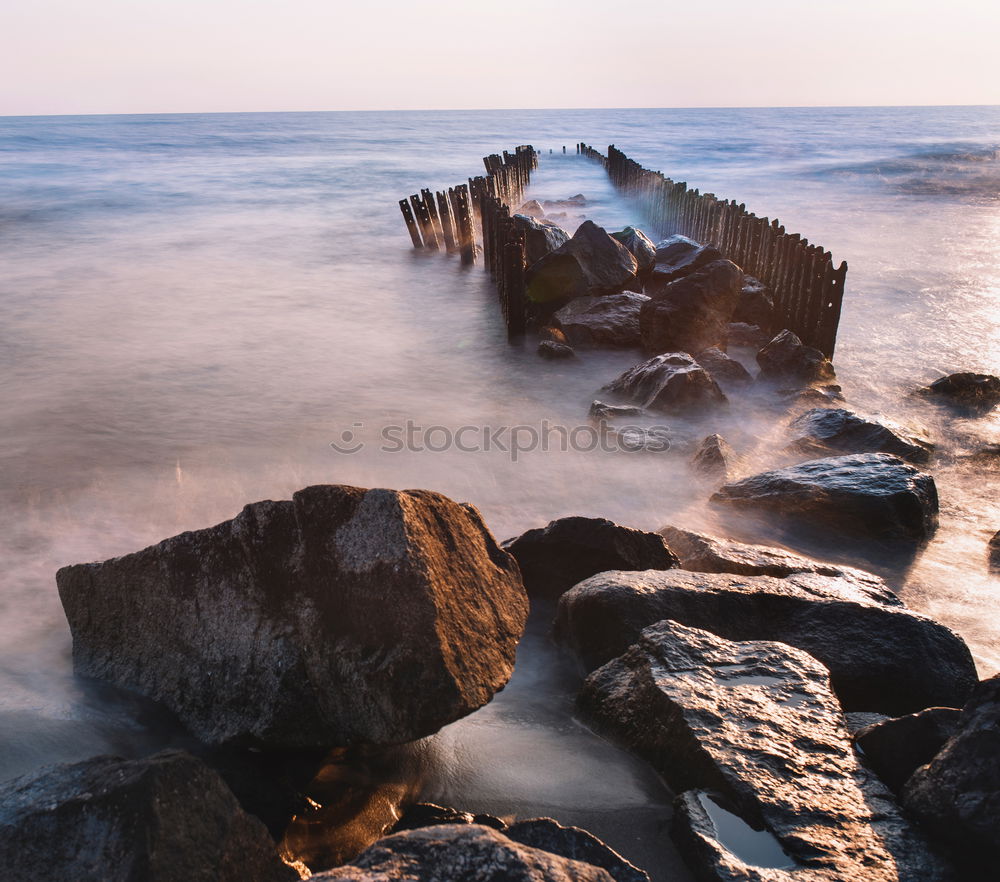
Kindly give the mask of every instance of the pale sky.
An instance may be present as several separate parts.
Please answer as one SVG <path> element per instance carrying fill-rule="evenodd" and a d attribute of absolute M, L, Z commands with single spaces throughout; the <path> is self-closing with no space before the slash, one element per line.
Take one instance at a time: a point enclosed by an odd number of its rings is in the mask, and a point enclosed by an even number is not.
<path fill-rule="evenodd" d="M 398 0 L 282 0 L 0 0 L 0 115 L 298 110 L 956 104 L 1000 104 L 1000 0 L 842 0 L 828 3 L 782 0 L 716 0 L 712 2 L 653 0 L 539 0 L 519 3 Z"/>

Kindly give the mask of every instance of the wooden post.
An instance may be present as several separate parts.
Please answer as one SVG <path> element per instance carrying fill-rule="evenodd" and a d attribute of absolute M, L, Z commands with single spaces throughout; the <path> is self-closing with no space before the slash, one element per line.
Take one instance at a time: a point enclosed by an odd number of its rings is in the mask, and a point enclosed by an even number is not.
<path fill-rule="evenodd" d="M 406 199 L 401 199 L 399 203 L 401 211 L 412 241 L 414 249 L 422 249 L 423 245 L 418 227 L 410 206 Z"/>
<path fill-rule="evenodd" d="M 453 231 L 453 227 L 446 194 L 442 192 L 438 191 L 436 195 L 438 207 L 438 214 L 446 248 L 449 253 L 454 253 L 456 250 L 456 238 Z"/>
<path fill-rule="evenodd" d="M 438 250 L 439 247 L 437 239 L 429 213 L 424 203 L 416 193 L 410 196 L 410 201 L 415 215 L 420 226 L 423 237 L 424 247 L 430 250 Z"/>

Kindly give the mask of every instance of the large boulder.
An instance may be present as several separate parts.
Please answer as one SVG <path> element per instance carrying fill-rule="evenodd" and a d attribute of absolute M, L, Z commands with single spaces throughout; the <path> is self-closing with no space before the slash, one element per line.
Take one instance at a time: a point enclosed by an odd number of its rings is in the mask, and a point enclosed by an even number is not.
<path fill-rule="evenodd" d="M 931 443 L 890 422 L 871 419 L 842 408 L 819 407 L 811 409 L 797 417 L 791 424 L 792 448 L 798 451 L 821 454 L 830 452 L 859 453 L 879 452 L 892 454 L 914 463 L 923 464 L 929 462 L 934 447 Z"/>
<path fill-rule="evenodd" d="M 671 283 L 711 263 L 722 259 L 722 255 L 715 247 L 703 245 L 682 235 L 674 235 L 656 244 L 654 255 L 654 265 L 647 281 L 647 293 L 658 293 Z"/>
<path fill-rule="evenodd" d="M 637 263 L 637 274 L 640 279 L 645 278 L 653 269 L 656 259 L 656 247 L 646 235 L 636 228 L 630 226 L 618 232 L 611 233 L 612 237 L 623 244 L 635 258 Z"/>
<path fill-rule="evenodd" d="M 866 762 L 893 791 L 897 793 L 918 767 L 931 761 L 957 729 L 961 711 L 955 708 L 933 707 L 911 714 L 879 721 L 863 727 L 854 733 L 853 737 Z"/>
<path fill-rule="evenodd" d="M 766 329 L 771 328 L 775 320 L 773 299 L 769 288 L 758 280 L 750 276 L 745 276 L 738 303 L 733 315 L 733 321 Z"/>
<path fill-rule="evenodd" d="M 536 304 L 559 305 L 579 296 L 593 296 L 616 293 L 635 287 L 638 264 L 626 247 L 612 237 L 602 228 L 588 220 L 579 227 L 573 237 L 555 250 L 529 266 L 526 276 L 527 297 Z"/>
<path fill-rule="evenodd" d="M 803 650 L 824 663 L 845 709 L 899 715 L 932 706 L 961 706 L 977 682 L 975 666 L 966 643 L 947 627 L 905 608 L 893 597 L 887 601 L 884 590 L 843 578 L 801 572 L 783 578 L 702 573 L 672 569 L 661 571 L 601 573 L 580 583 L 560 597 L 554 628 L 556 639 L 574 649 L 588 670 L 605 663 L 636 641 L 644 628 L 665 619 L 708 631 L 730 640 L 776 640 Z"/>
<path fill-rule="evenodd" d="M 399 491 L 326 485 L 302 489 L 289 501 L 252 503 L 232 520 L 207 529 L 184 533 L 139 552 L 100 563 L 67 566 L 57 573 L 59 592 L 72 631 L 75 672 L 104 680 L 162 702 L 203 742 L 286 748 L 401 743 L 424 736 L 484 705 L 508 681 L 527 614 L 527 600 L 515 561 L 497 545 L 475 509 L 429 491 Z"/>
<path fill-rule="evenodd" d="M 620 394 L 636 402 L 643 407 L 664 412 L 685 411 L 717 407 L 727 404 L 726 397 L 716 382 L 695 360 L 685 353 L 673 352 L 655 356 L 631 368 L 607 386 L 605 390 Z"/>
<path fill-rule="evenodd" d="M 903 804 L 938 836 L 954 845 L 957 853 L 968 862 L 971 872 L 967 878 L 984 879 L 995 878 L 997 857 L 1000 846 L 1000 707 L 1000 674 L 980 683 L 972 697 L 962 710 L 956 732 L 930 762 L 918 769 L 906 783 L 902 794 Z"/>
<path fill-rule="evenodd" d="M 772 338 L 757 354 L 756 359 L 761 370 L 760 374 L 761 378 L 776 382 L 796 383 L 806 385 L 835 380 L 835 372 L 832 364 L 820 350 L 806 345 L 792 332 L 785 329 Z"/>
<path fill-rule="evenodd" d="M 594 297 L 582 297 L 574 299 L 555 313 L 553 320 L 566 336 L 568 342 L 573 345 L 583 345 L 621 347 L 636 347 L 640 346 L 639 314 L 642 306 L 648 299 L 645 295 L 628 291 L 616 294 Z"/>
<path fill-rule="evenodd" d="M 349 864 L 311 877 L 316 882 L 433 882 L 448 880 L 474 880 L 478 882 L 616 882 L 606 869 L 520 844 L 494 828 L 473 824 L 435 826 L 401 832 L 381 839 Z"/>
<path fill-rule="evenodd" d="M 879 882 L 946 882 L 953 873 L 901 811 L 884 785 L 858 762 L 825 667 L 805 652 L 778 642 L 734 642 L 666 620 L 644 630 L 636 644 L 588 677 L 579 697 L 579 707 L 598 728 L 649 761 L 675 791 L 685 792 L 673 834 L 702 879 L 832 882 L 849 879 Z M 752 841 L 730 836 L 731 827 L 712 823 L 706 805 L 694 805 L 709 789 L 748 825 L 768 832 L 777 840 L 762 869 Z"/>
<path fill-rule="evenodd" d="M 522 212 L 512 217 L 515 230 L 523 233 L 525 245 L 525 257 L 526 265 L 530 266 L 550 253 L 556 250 L 569 241 L 569 234 L 556 224 Z M 532 204 L 537 205 L 537 201 Z"/>
<path fill-rule="evenodd" d="M 661 535 L 623 526 L 602 518 L 566 517 L 550 522 L 545 528 L 535 528 L 503 543 L 503 548 L 516 559 L 529 595 L 556 598 L 577 583 L 593 575 L 610 570 L 669 569 L 679 564 Z"/>
<path fill-rule="evenodd" d="M 195 758 L 181 751 L 166 751 L 146 759 L 130 760 L 105 755 L 81 762 L 50 767 L 35 774 L 11 780 L 0 787 L 0 879 L 25 880 L 41 877 L 79 882 L 240 882 L 251 879 L 267 882 L 293 882 L 300 874 L 280 860 L 275 843 L 261 821 L 245 813 L 219 776 Z"/>
<path fill-rule="evenodd" d="M 641 309 L 640 322 L 643 346 L 650 352 L 662 352 L 676 350 L 695 352 L 725 344 L 731 319 L 738 300 L 743 277 L 742 271 L 730 261 L 720 258 L 660 288 L 647 284 L 645 291 L 652 297 Z"/>
<path fill-rule="evenodd" d="M 716 505 L 767 515 L 789 527 L 802 530 L 835 544 L 842 544 L 844 537 L 857 539 L 858 543 L 893 548 L 917 546 L 930 538 L 937 526 L 938 498 L 933 477 L 889 454 L 872 453 L 825 458 L 762 473 L 723 486 L 710 500 Z"/>
<path fill-rule="evenodd" d="M 991 375 L 968 372 L 960 372 L 943 377 L 932 383 L 926 391 L 952 403 L 976 411 L 988 411 L 1000 403 L 1000 377 Z"/>
<path fill-rule="evenodd" d="M 752 377 L 742 364 L 728 355 L 717 347 L 711 347 L 695 354 L 694 358 L 700 366 L 704 368 L 724 389 L 736 389 L 749 385 L 752 381 Z"/>

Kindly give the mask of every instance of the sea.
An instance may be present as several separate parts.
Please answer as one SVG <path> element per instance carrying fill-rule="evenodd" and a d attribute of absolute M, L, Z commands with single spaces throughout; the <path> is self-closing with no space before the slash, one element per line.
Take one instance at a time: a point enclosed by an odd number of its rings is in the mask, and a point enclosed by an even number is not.
<path fill-rule="evenodd" d="M 539 167 L 525 198 L 558 201 L 582 193 L 585 207 L 553 210 L 570 231 L 586 217 L 611 230 L 650 223 L 574 145 L 616 146 L 644 165 L 782 223 L 850 264 L 835 363 L 848 407 L 913 427 L 935 442 L 941 528 L 905 567 L 871 561 L 910 606 L 947 624 L 966 638 L 984 678 L 1000 670 L 1000 578 L 987 565 L 987 543 L 999 525 L 1000 411 L 977 417 L 955 414 L 916 392 L 935 378 L 961 369 L 1000 374 L 1000 107 L 957 107 L 351 112 L 0 117 L 0 752 L 0 779 L 101 753 L 141 755 L 178 740 L 170 727 L 133 716 L 119 697 L 73 678 L 70 637 L 53 580 L 59 566 L 129 553 L 179 532 L 226 521 L 250 501 L 280 499 L 314 482 L 434 490 L 476 505 L 499 540 L 565 515 L 599 516 L 648 530 L 668 524 L 713 532 L 728 530 L 687 463 L 692 443 L 719 430 L 754 468 L 787 462 L 787 418 L 738 406 L 717 425 L 663 418 L 673 449 L 656 452 L 593 445 L 587 407 L 604 385 L 641 358 L 636 351 L 581 351 L 573 361 L 542 361 L 533 338 L 509 343 L 489 274 L 450 255 L 413 250 L 397 202 L 424 187 L 439 190 L 483 173 L 482 156 L 527 143 L 539 150 Z M 648 768 L 590 731 L 573 711 L 579 671 L 552 646 L 539 613 L 524 641 L 512 683 L 491 704 L 426 741 L 410 789 L 421 798 L 508 817 L 548 816 L 591 829 L 660 878 L 685 878 L 667 836 L 671 794 Z"/>

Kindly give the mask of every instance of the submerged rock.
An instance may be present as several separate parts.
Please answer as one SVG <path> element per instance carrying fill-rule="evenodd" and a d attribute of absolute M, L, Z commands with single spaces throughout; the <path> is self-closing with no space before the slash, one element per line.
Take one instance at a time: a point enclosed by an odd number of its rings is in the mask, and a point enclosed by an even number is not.
<path fill-rule="evenodd" d="M 884 547 L 917 546 L 930 538 L 937 526 L 938 500 L 934 479 L 890 454 L 870 453 L 821 459 L 763 473 L 724 486 L 710 499 L 714 504 L 769 515 L 788 526 L 810 530 L 825 540 L 840 544 L 845 536 Z"/>
<path fill-rule="evenodd" d="M 608 419 L 643 416 L 644 412 L 642 408 L 637 406 L 608 404 L 599 400 L 594 400 L 591 405 L 589 411 L 590 416 L 596 419 Z"/>
<path fill-rule="evenodd" d="M 979 684 L 971 698 L 962 710 L 955 733 L 929 764 L 919 768 L 905 784 L 902 796 L 904 806 L 938 836 L 952 844 L 971 871 L 984 874 L 973 878 L 994 878 L 1000 846 L 1000 689 L 1000 674 Z"/>
<path fill-rule="evenodd" d="M 567 232 L 554 223 L 542 220 L 534 216 L 527 216 L 522 212 L 512 218 L 515 230 L 520 231 L 524 237 L 526 266 L 530 266 L 550 253 L 556 250 L 566 243 L 570 238 Z"/>
<path fill-rule="evenodd" d="M 508 681 L 527 614 L 527 601 L 515 561 L 498 547 L 476 510 L 429 491 L 398 491 L 330 485 L 305 488 L 284 502 L 263 501 L 248 506 L 234 519 L 207 529 L 185 533 L 139 552 L 100 563 L 64 567 L 56 577 L 71 630 L 76 673 L 105 680 L 165 703 L 201 741 L 285 748 L 400 743 L 422 737 L 484 705 Z"/>
<path fill-rule="evenodd" d="M 637 261 L 637 275 L 641 279 L 648 275 L 654 266 L 656 258 L 656 247 L 648 237 L 639 230 L 630 226 L 618 232 L 611 233 L 612 237 L 622 243 L 630 252 Z"/>
<path fill-rule="evenodd" d="M 933 707 L 911 714 L 878 722 L 864 727 L 854 733 L 854 739 L 866 762 L 893 791 L 897 793 L 917 768 L 931 761 L 957 729 L 961 710 L 955 708 Z"/>
<path fill-rule="evenodd" d="M 655 247 L 653 270 L 647 282 L 648 294 L 658 293 L 671 283 L 711 263 L 722 259 L 723 255 L 712 246 L 705 246 L 679 234 L 660 241 Z"/>
<path fill-rule="evenodd" d="M 546 527 L 529 530 L 520 536 L 503 542 L 503 548 L 516 559 L 529 595 L 556 598 L 577 583 L 595 574 L 611 570 L 630 570 L 667 569 L 678 566 L 678 562 L 661 535 L 626 527 L 603 518 L 567 517 L 550 522 Z"/>
<path fill-rule="evenodd" d="M 665 620 L 644 630 L 636 645 L 589 676 L 578 699 L 580 708 L 598 727 L 650 762 L 676 791 L 712 789 L 728 800 L 741 818 L 772 833 L 786 857 L 765 873 L 727 848 L 728 842 L 709 835 L 702 845 L 715 851 L 700 869 L 703 878 L 777 880 L 833 880 L 862 879 L 866 882 L 923 882 L 951 880 L 953 874 L 903 814 L 884 785 L 858 763 L 825 667 L 803 651 L 775 642 L 733 642 Z M 710 833 L 701 826 L 677 831 L 678 843 L 694 857 L 687 835 Z"/>
<path fill-rule="evenodd" d="M 237 882 L 250 879 L 266 882 L 293 882 L 300 874 L 280 859 L 274 842 L 261 822 L 243 811 L 219 775 L 183 751 L 166 751 L 140 761 L 103 756 L 81 762 L 50 767 L 35 774 L 15 779 L 0 786 L 0 879 L 25 880 L 41 877 L 79 882 Z"/>
<path fill-rule="evenodd" d="M 1000 377 L 969 372 L 960 372 L 939 379 L 932 383 L 926 391 L 963 407 L 976 411 L 988 411 L 1000 403 Z"/>
<path fill-rule="evenodd" d="M 479 882 L 512 882 L 517 879 L 526 882 L 616 882 L 606 869 L 521 844 L 490 827 L 473 825 L 441 825 L 397 833 L 380 840 L 349 864 L 311 877 L 318 882 L 341 880 L 348 882 L 433 882 L 449 880 L 475 880 Z"/>
<path fill-rule="evenodd" d="M 556 639 L 574 649 L 588 670 L 606 663 L 636 641 L 644 628 L 665 619 L 711 632 L 729 640 L 774 640 L 802 649 L 824 664 L 845 710 L 873 711 L 894 715 L 913 712 L 930 706 L 960 706 L 978 681 L 972 656 L 964 641 L 947 627 L 901 606 L 892 594 L 887 601 L 885 589 L 842 578 L 800 572 L 783 578 L 690 572 L 672 569 L 661 571 L 601 573 L 579 583 L 560 598 L 554 629 Z"/>
<path fill-rule="evenodd" d="M 791 425 L 793 437 L 791 445 L 796 450 L 813 453 L 828 451 L 856 453 L 881 452 L 895 455 L 914 463 L 923 464 L 929 462 L 934 447 L 929 442 L 887 421 L 882 422 L 867 418 L 846 409 L 822 407 L 809 410 L 794 420 Z"/>
<path fill-rule="evenodd" d="M 607 391 L 616 392 L 637 402 L 645 408 L 667 412 L 692 410 L 723 405 L 727 403 L 725 395 L 711 376 L 686 353 L 675 352 L 655 356 L 628 370 L 606 387 Z"/>
<path fill-rule="evenodd" d="M 554 320 L 572 345 L 583 345 L 621 347 L 636 347 L 640 346 L 639 314 L 643 304 L 649 299 L 644 295 L 629 291 L 617 294 L 595 297 L 580 297 L 573 300 L 555 313 Z"/>
<path fill-rule="evenodd" d="M 542 340 L 537 347 L 537 354 L 542 357 L 549 360 L 567 359 L 575 357 L 575 351 L 572 347 L 565 343 L 558 342 L 554 340 Z"/>
<path fill-rule="evenodd" d="M 694 470 L 704 477 L 719 481 L 725 481 L 730 480 L 739 462 L 739 457 L 733 449 L 721 435 L 714 434 L 705 438 L 699 446 L 694 455 L 691 462 Z"/>
<path fill-rule="evenodd" d="M 836 380 L 832 364 L 820 350 L 805 345 L 795 334 L 788 330 L 782 330 L 765 345 L 757 354 L 757 362 L 761 369 L 761 377 L 773 381 L 797 381 L 806 385 Z"/>
<path fill-rule="evenodd" d="M 674 350 L 694 352 L 725 344 L 729 326 L 739 295 L 743 274 L 737 266 L 728 260 L 716 260 L 661 288 L 645 287 L 652 298 L 641 307 L 640 324 L 643 346 L 647 351 L 659 353 Z"/>

